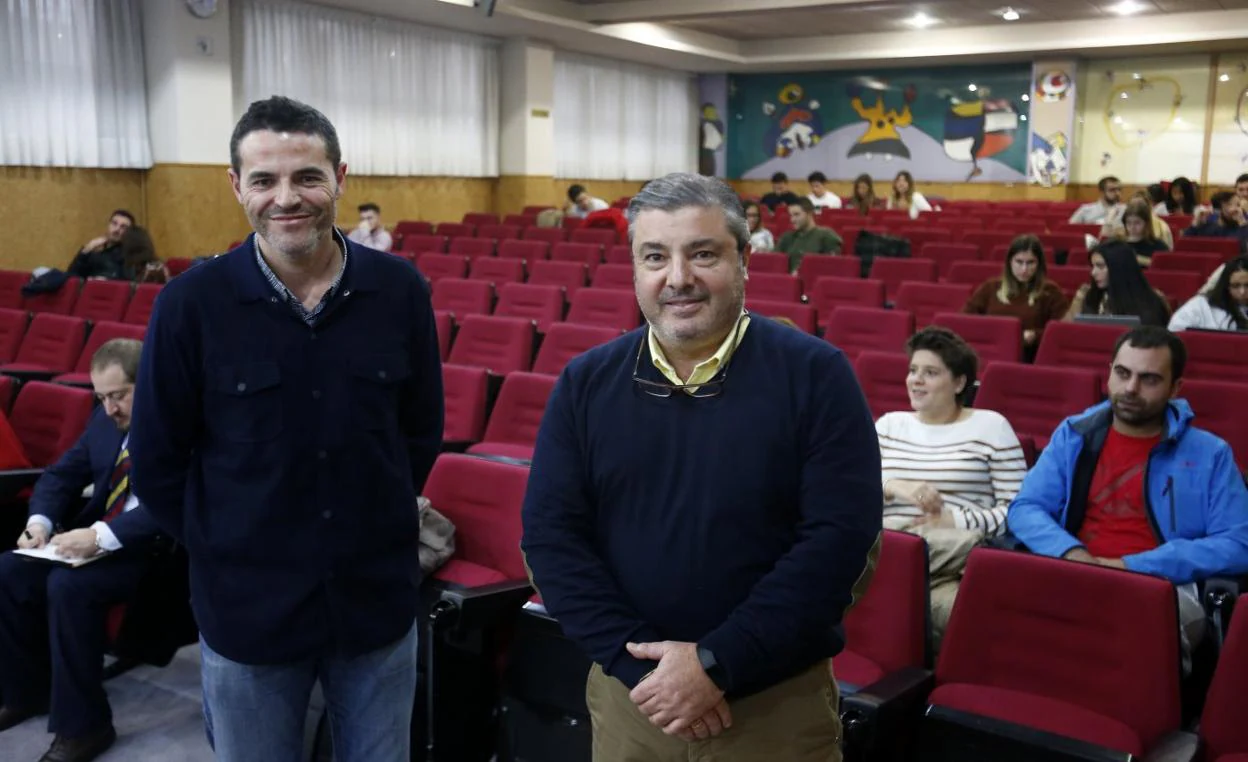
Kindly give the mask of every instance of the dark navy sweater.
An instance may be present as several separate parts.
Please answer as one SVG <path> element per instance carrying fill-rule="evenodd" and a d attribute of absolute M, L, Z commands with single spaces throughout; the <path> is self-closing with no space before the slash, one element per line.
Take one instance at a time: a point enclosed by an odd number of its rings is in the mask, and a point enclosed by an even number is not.
<path fill-rule="evenodd" d="M 728 367 L 722 395 L 698 400 L 678 391 L 669 398 L 650 397 L 631 380 L 635 356 L 645 334 L 642 328 L 571 361 L 552 394 L 539 434 L 523 513 L 525 557 L 546 606 L 573 640 L 611 675 L 633 688 L 656 663 L 632 658 L 625 643 L 670 640 L 696 642 L 710 649 L 727 672 L 730 695 L 737 697 L 766 689 L 842 649 L 841 620 L 881 530 L 882 497 L 878 441 L 864 396 L 844 355 L 829 343 L 764 318 L 754 317 Z M 644 350 L 639 368 L 646 378 L 661 379 Z"/>

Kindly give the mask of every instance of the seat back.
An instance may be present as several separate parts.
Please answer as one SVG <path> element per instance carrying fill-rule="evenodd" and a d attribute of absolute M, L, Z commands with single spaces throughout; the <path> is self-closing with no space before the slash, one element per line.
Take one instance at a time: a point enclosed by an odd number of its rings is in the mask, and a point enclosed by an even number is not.
<path fill-rule="evenodd" d="M 529 226 L 523 232 L 521 237 L 525 240 L 542 241 L 552 245 L 558 243 L 567 241 L 568 231 L 563 228 L 543 228 L 535 226 Z"/>
<path fill-rule="evenodd" d="M 91 280 L 84 284 L 71 315 L 92 321 L 109 321 L 118 322 L 123 319 L 131 297 L 132 285 L 128 282 L 100 280 Z"/>
<path fill-rule="evenodd" d="M 1205 279 L 1198 273 L 1176 270 L 1154 270 L 1150 269 L 1144 271 L 1145 278 L 1152 287 L 1162 292 L 1170 299 L 1181 305 L 1196 294 L 1204 284 Z"/>
<path fill-rule="evenodd" d="M 970 287 L 965 284 L 908 281 L 901 283 L 894 295 L 895 308 L 911 311 L 915 316 L 917 329 L 931 325 L 936 314 L 940 312 L 954 312 L 962 309 L 970 294 Z"/>
<path fill-rule="evenodd" d="M 786 318 L 794 322 L 799 329 L 808 333 L 815 333 L 817 328 L 816 311 L 814 307 L 795 301 L 775 301 L 747 298 L 745 307 L 752 313 L 773 318 Z"/>
<path fill-rule="evenodd" d="M 819 279 L 827 276 L 845 278 L 860 278 L 862 274 L 861 269 L 861 261 L 857 256 L 839 255 L 821 255 L 814 254 L 803 257 L 798 267 L 797 273 L 803 284 L 804 292 L 808 295 L 813 293 L 816 288 Z"/>
<path fill-rule="evenodd" d="M 938 274 L 942 277 L 946 277 L 953 266 L 959 262 L 973 262 L 978 260 L 979 252 L 975 245 L 963 243 L 937 242 L 925 243 L 920 251 L 921 257 L 937 262 Z"/>
<path fill-rule="evenodd" d="M 855 372 L 874 418 L 878 418 L 889 412 L 912 410 L 906 385 L 906 379 L 909 369 L 909 357 L 905 354 L 894 352 L 884 352 L 867 350 L 860 353 L 854 361 Z"/>
<path fill-rule="evenodd" d="M 28 328 L 15 361 L 17 364 L 26 365 L 57 372 L 69 372 L 74 366 L 85 341 L 86 321 L 80 318 L 47 313 L 35 315 Z"/>
<path fill-rule="evenodd" d="M 454 326 L 454 321 L 450 312 L 435 310 L 434 315 L 435 329 L 437 333 L 440 357 L 443 362 L 447 360 L 449 353 Z"/>
<path fill-rule="evenodd" d="M 1242 413 L 1242 402 L 1248 398 L 1248 381 L 1225 381 L 1194 379 L 1186 379 L 1181 389 L 1181 396 L 1188 401 L 1196 416 L 1196 425 L 1225 440 L 1231 447 L 1241 471 L 1248 468 L 1248 417 Z M 1242 379 L 1242 375 L 1234 378 Z"/>
<path fill-rule="evenodd" d="M 137 325 L 147 325 L 156 300 L 160 293 L 161 284 L 140 284 L 136 287 L 121 322 Z"/>
<path fill-rule="evenodd" d="M 1069 296 L 1090 281 L 1089 270 L 1085 267 L 1069 265 L 1065 266 L 1052 265 L 1046 269 L 1046 278 L 1054 282 Z"/>
<path fill-rule="evenodd" d="M 0 270 L 0 309 L 22 309 L 24 297 L 21 292 L 22 287 L 32 279 L 29 272 L 10 270 Z"/>
<path fill-rule="evenodd" d="M 90 390 L 44 382 L 32 381 L 22 385 L 13 406 L 9 421 L 32 465 L 37 468 L 48 467 L 75 443 L 87 426 L 94 406 L 94 395 Z"/>
<path fill-rule="evenodd" d="M 1035 360 L 1037 366 L 1057 366 L 1089 369 L 1104 378 L 1113 359 L 1113 347 L 1117 340 L 1128 329 L 1114 325 L 1051 321 L 1045 328 Z"/>
<path fill-rule="evenodd" d="M 975 399 L 975 407 L 998 412 L 1006 418 L 1019 436 L 1032 438 L 1039 448 L 1044 448 L 1056 427 L 1067 417 L 1077 414 L 1099 402 L 1102 398 L 1100 377 L 1092 371 L 1080 368 L 1034 366 L 1017 363 L 995 362 L 988 365 L 981 374 L 981 383 Z"/>
<path fill-rule="evenodd" d="M 472 225 L 478 229 L 478 236 L 480 226 L 485 225 L 495 225 L 499 223 L 499 216 L 493 213 L 475 212 L 468 212 L 462 216 L 461 221 L 465 224 Z"/>
<path fill-rule="evenodd" d="M 631 265 L 615 264 L 605 264 L 598 267 L 592 278 L 592 286 L 597 289 L 609 289 L 624 290 L 630 292 L 634 292 L 634 280 L 633 269 Z"/>
<path fill-rule="evenodd" d="M 749 259 L 748 268 L 751 274 L 760 273 L 789 274 L 789 260 L 787 255 L 781 253 L 767 252 L 752 253 Z"/>
<path fill-rule="evenodd" d="M 559 286 L 568 300 L 578 290 L 586 285 L 587 267 L 583 264 L 572 262 L 546 261 L 539 261 L 529 264 L 529 276 L 527 282 L 534 285 L 552 285 Z"/>
<path fill-rule="evenodd" d="M 433 252 L 427 252 L 419 255 L 416 262 L 417 269 L 432 285 L 445 278 L 465 278 L 467 271 L 467 259 L 463 256 Z"/>
<path fill-rule="evenodd" d="M 1210 276 L 1225 259 L 1220 254 L 1186 250 L 1178 248 L 1180 239 L 1176 243 L 1176 250 L 1172 252 L 1159 252 L 1152 257 L 1150 268 L 1158 270 L 1175 270 L 1192 272 L 1206 278 Z"/>
<path fill-rule="evenodd" d="M 19 383 L 15 377 L 0 375 L 0 413 L 7 417 L 12 409 L 12 404 L 18 388 Z"/>
<path fill-rule="evenodd" d="M 564 295 L 560 286 L 550 285 L 515 283 L 506 283 L 500 290 L 499 299 L 493 314 L 499 316 L 523 318 L 532 321 L 539 332 L 545 332 L 549 325 L 562 320 L 564 305 Z"/>
<path fill-rule="evenodd" d="M 982 367 L 989 363 L 999 361 L 1020 362 L 1022 353 L 1022 333 L 1021 322 L 1017 317 L 977 315 L 951 311 L 934 314 L 932 324 L 948 328 L 960 336 L 975 349 Z"/>
<path fill-rule="evenodd" d="M 855 306 L 880 309 L 884 307 L 885 285 L 881 280 L 826 276 L 820 277 L 812 290 L 808 287 L 807 292 L 810 296 L 810 303 L 816 307 L 821 322 L 825 324 L 835 308 L 843 306 Z"/>
<path fill-rule="evenodd" d="M 632 253 L 629 244 L 617 244 L 604 249 L 604 262 L 607 264 L 628 265 L 631 269 L 632 263 Z"/>
<path fill-rule="evenodd" d="M 446 222 L 437 224 L 436 234 L 452 239 L 459 237 L 470 237 L 474 235 L 475 230 L 473 224 L 463 223 Z"/>
<path fill-rule="evenodd" d="M 483 438 L 484 442 L 535 446 L 538 433 L 547 402 L 557 380 L 557 376 L 528 372 L 510 373 L 503 381 Z"/>
<path fill-rule="evenodd" d="M 1184 331 L 1180 334 L 1188 353 L 1188 360 L 1184 374 L 1186 378 L 1214 380 L 1235 379 L 1243 379 L 1248 368 L 1248 335 L 1235 334 L 1223 332 Z"/>
<path fill-rule="evenodd" d="M 74 373 L 90 373 L 92 359 L 96 351 L 105 343 L 113 339 L 123 338 L 144 341 L 147 326 L 138 326 L 115 322 L 102 322 L 95 323 L 86 339 L 73 370 Z"/>
<path fill-rule="evenodd" d="M 521 512 L 529 471 L 527 467 L 445 452 L 438 457 L 426 482 L 424 493 L 434 508 L 445 516 L 456 528 L 456 547 L 452 560 L 465 561 L 498 573 L 508 580 L 526 580 L 527 573 L 520 549 L 521 533 Z"/>
<path fill-rule="evenodd" d="M 1204 747 L 1204 759 L 1211 762 L 1230 755 L 1248 755 L 1248 724 L 1245 720 L 1243 691 L 1244 676 L 1248 674 L 1248 595 L 1241 595 L 1236 603 L 1228 634 L 1223 646 L 1212 681 L 1209 687 L 1200 724 L 1200 733 Z"/>
<path fill-rule="evenodd" d="M 530 370 L 533 354 L 534 327 L 529 319 L 471 314 L 459 320 L 459 329 L 449 359 L 450 363 L 484 368 L 496 375 L 504 375 L 516 371 Z"/>
<path fill-rule="evenodd" d="M 508 283 L 520 283 L 524 281 L 524 261 L 517 259 L 505 259 L 493 257 L 481 257 L 472 261 L 470 269 L 469 279 L 491 283 L 498 289 Z"/>
<path fill-rule="evenodd" d="M 594 347 L 608 342 L 618 337 L 620 333 L 608 327 L 560 322 L 549 326 L 545 334 L 533 366 L 533 373 L 558 375 L 570 360 Z"/>
<path fill-rule="evenodd" d="M 952 263 L 945 277 L 946 282 L 955 283 L 961 283 L 976 287 L 988 280 L 1001 277 L 1003 269 L 1002 264 L 995 262 L 980 262 L 959 261 Z"/>
<path fill-rule="evenodd" d="M 908 339 L 914 332 L 914 316 L 905 310 L 888 310 L 844 306 L 834 309 L 826 322 L 825 339 L 840 348 L 852 360 L 865 350 L 901 351 Z"/>
<path fill-rule="evenodd" d="M 1176 236 L 1174 240 L 1174 250 L 1178 252 L 1209 253 L 1218 257 L 1221 262 L 1234 257 L 1242 251 L 1242 245 L 1241 240 L 1235 238 L 1195 236 Z"/>
<path fill-rule="evenodd" d="M 483 368 L 443 363 L 442 368 L 445 412 L 443 440 L 447 443 L 473 443 L 481 441 L 486 424 L 488 393 L 488 372 Z"/>
<path fill-rule="evenodd" d="M 404 220 L 398 222 L 392 232 L 397 236 L 406 237 L 410 235 L 424 235 L 433 233 L 433 224 L 425 221 L 412 221 Z"/>
<path fill-rule="evenodd" d="M 569 237 L 570 242 L 574 243 L 591 244 L 604 248 L 618 244 L 617 234 L 615 230 L 600 228 L 580 228 L 572 231 Z"/>
<path fill-rule="evenodd" d="M 401 251 L 416 252 L 422 252 L 431 251 L 445 253 L 447 250 L 448 240 L 446 236 L 430 234 L 405 234 L 402 239 Z"/>
<path fill-rule="evenodd" d="M 886 300 L 895 300 L 896 294 L 902 283 L 911 281 L 933 284 L 938 279 L 938 269 L 935 261 L 923 259 L 886 258 L 873 259 L 870 271 L 870 278 L 885 281 Z"/>
<path fill-rule="evenodd" d="M 495 251 L 495 244 L 493 239 L 480 237 L 474 238 L 461 236 L 450 240 L 449 253 L 472 260 L 481 257 L 488 257 L 493 255 Z"/>
<path fill-rule="evenodd" d="M 802 283 L 799 279 L 786 274 L 764 273 L 752 273 L 746 283 L 746 292 L 748 297 L 765 301 L 782 302 L 800 302 L 802 293 Z"/>
<path fill-rule="evenodd" d="M 591 273 L 602 263 L 602 245 L 590 243 L 555 243 L 551 249 L 551 257 L 553 261 L 579 263 L 587 266 Z M 590 232 L 588 231 L 575 231 L 579 232 Z"/>
<path fill-rule="evenodd" d="M 534 240 L 522 240 L 509 239 L 499 241 L 497 248 L 497 257 L 507 259 L 519 259 L 529 262 L 533 262 L 549 258 L 550 243 L 544 241 Z"/>
<path fill-rule="evenodd" d="M 472 314 L 490 314 L 492 307 L 494 290 L 490 282 L 452 278 L 443 278 L 438 281 L 433 289 L 432 302 L 433 309 L 449 312 L 458 320 Z"/>
<path fill-rule="evenodd" d="M 23 308 L 28 311 L 38 313 L 49 313 L 61 315 L 71 315 L 78 298 L 84 280 L 76 277 L 69 277 L 60 288 L 53 292 L 48 292 L 24 297 Z"/>
<path fill-rule="evenodd" d="M 881 547 L 876 569 L 867 591 L 850 610 L 845 618 L 846 649 L 869 659 L 887 673 L 908 667 L 927 668 L 930 661 L 929 584 L 927 544 L 923 539 L 909 533 L 884 530 L 881 536 Z"/>
<path fill-rule="evenodd" d="M 579 290 L 572 300 L 571 307 L 567 316 L 567 322 L 604 326 L 625 332 L 640 326 L 640 314 L 634 292 L 610 289 L 587 288 Z"/>
<path fill-rule="evenodd" d="M 519 239 L 523 226 L 511 224 L 480 224 L 477 229 L 477 237 L 480 239 L 491 239 L 496 241 L 500 241 L 508 239 Z"/>
<path fill-rule="evenodd" d="M 0 364 L 12 362 L 18 353 L 29 323 L 29 314 L 23 310 L 0 308 Z"/>
<path fill-rule="evenodd" d="M 936 667 L 936 686 L 955 684 L 999 688 L 1063 701 L 1116 720 L 1137 732 L 1145 750 L 1180 724 L 1180 647 L 1174 586 L 1163 578 L 1013 551 L 979 548 L 970 554 Z"/>

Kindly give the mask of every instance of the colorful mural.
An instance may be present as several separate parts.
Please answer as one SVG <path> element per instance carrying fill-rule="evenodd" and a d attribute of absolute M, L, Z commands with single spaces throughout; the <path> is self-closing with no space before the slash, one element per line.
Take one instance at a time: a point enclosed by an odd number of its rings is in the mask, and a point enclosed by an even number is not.
<path fill-rule="evenodd" d="M 726 151 L 727 131 L 724 119 L 728 111 L 728 82 L 726 74 L 703 74 L 698 77 L 699 108 L 698 135 L 699 154 L 698 172 L 705 175 L 725 177 L 727 170 Z"/>
<path fill-rule="evenodd" d="M 728 85 L 729 120 L 727 166 L 729 176 L 762 180 L 781 170 L 796 179 L 818 170 L 832 178 L 849 179 L 863 172 L 887 178 L 906 168 L 920 181 L 1026 181 L 1030 151 L 1027 142 L 1027 95 L 1032 86 L 1031 67 L 1021 63 L 988 69 L 967 67 L 871 72 L 821 72 L 797 74 L 731 75 Z"/>

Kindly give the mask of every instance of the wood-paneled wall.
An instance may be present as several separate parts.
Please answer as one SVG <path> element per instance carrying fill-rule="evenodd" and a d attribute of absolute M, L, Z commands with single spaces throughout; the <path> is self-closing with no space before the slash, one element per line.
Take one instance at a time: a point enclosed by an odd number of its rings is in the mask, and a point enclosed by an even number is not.
<path fill-rule="evenodd" d="M 187 165 L 158 164 L 146 173 L 147 203 L 147 217 L 158 256 L 165 258 L 208 256 L 225 251 L 231 242 L 244 238 L 251 230 L 246 218 L 231 189 L 225 165 Z"/>

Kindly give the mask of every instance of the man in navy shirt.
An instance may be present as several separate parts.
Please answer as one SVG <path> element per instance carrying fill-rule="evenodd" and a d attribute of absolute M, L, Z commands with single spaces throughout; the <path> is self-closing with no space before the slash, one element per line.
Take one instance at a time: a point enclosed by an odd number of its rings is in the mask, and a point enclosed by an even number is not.
<path fill-rule="evenodd" d="M 334 127 L 318 110 L 288 99 L 276 97 L 251 104 L 232 135 L 230 181 L 256 233 L 234 251 L 198 266 L 168 283 L 155 305 L 140 371 L 131 446 L 135 487 L 154 519 L 186 545 L 191 565 L 192 604 L 200 628 L 206 723 L 210 741 L 221 761 L 298 759 L 310 691 L 318 679 L 326 696 L 336 757 L 341 762 L 407 762 L 415 683 L 419 521 L 415 502 L 440 447 L 443 417 L 440 365 L 430 297 L 422 278 L 407 261 L 348 242 L 333 227 L 346 175 Z"/>
<path fill-rule="evenodd" d="M 730 187 L 713 178 L 677 173 L 651 182 L 632 200 L 628 214 L 637 298 L 648 325 L 572 360 L 554 390 L 540 429 L 523 513 L 525 558 L 548 609 L 595 663 L 587 685 L 595 761 L 718 759 L 800 762 L 840 760 L 837 698 L 827 661 L 843 647 L 842 616 L 868 583 L 882 527 L 879 447 L 864 396 L 843 353 L 824 341 L 743 311 L 749 235 L 741 204 Z"/>

